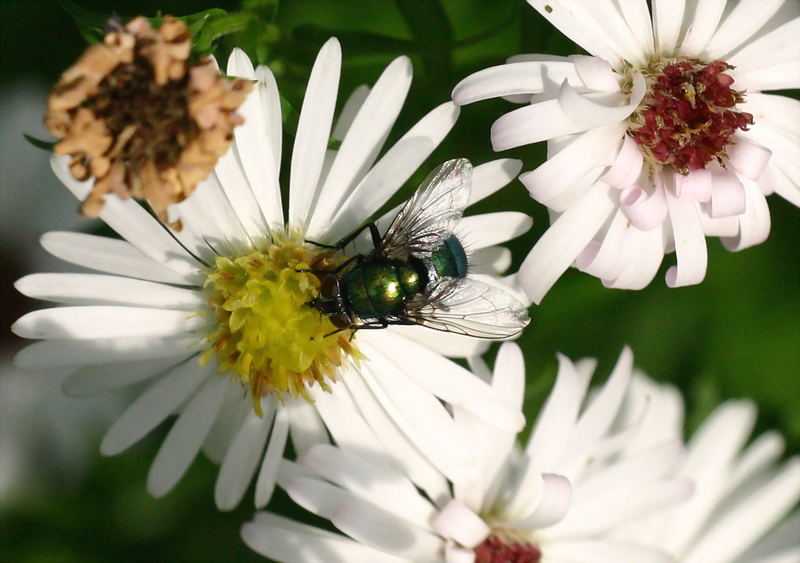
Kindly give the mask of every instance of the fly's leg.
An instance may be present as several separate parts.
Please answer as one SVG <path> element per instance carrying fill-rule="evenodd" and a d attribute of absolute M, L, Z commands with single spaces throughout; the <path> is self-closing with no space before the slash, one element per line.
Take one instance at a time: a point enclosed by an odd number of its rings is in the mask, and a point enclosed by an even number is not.
<path fill-rule="evenodd" d="M 381 236 L 375 222 L 369 222 L 358 228 L 352 233 L 333 245 L 324 244 L 309 240 L 306 240 L 306 242 L 322 248 L 326 248 L 338 250 L 342 249 L 359 236 L 365 230 L 369 229 L 373 245 L 377 248 L 381 242 Z"/>

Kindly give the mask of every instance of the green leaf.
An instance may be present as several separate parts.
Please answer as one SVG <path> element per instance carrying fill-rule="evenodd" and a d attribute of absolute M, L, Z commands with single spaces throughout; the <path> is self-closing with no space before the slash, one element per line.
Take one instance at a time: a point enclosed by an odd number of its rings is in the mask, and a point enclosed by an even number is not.
<path fill-rule="evenodd" d="M 23 134 L 25 139 L 34 146 L 38 148 L 49 152 L 53 152 L 53 148 L 56 142 L 42 140 L 27 134 Z"/>
<path fill-rule="evenodd" d="M 109 15 L 104 14 L 87 9 L 72 0 L 58 0 L 63 9 L 68 12 L 75 22 L 82 36 L 90 44 L 101 42 L 105 34 L 104 28 L 109 19 Z"/>
<path fill-rule="evenodd" d="M 253 20 L 254 15 L 246 13 L 233 13 L 208 21 L 202 28 L 199 34 L 194 37 L 195 50 L 202 53 L 210 52 L 213 42 L 222 36 L 242 30 Z"/>
<path fill-rule="evenodd" d="M 190 32 L 193 38 L 195 38 L 209 21 L 212 21 L 227 15 L 225 10 L 218 8 L 214 8 L 177 18 L 186 23 L 189 27 Z"/>

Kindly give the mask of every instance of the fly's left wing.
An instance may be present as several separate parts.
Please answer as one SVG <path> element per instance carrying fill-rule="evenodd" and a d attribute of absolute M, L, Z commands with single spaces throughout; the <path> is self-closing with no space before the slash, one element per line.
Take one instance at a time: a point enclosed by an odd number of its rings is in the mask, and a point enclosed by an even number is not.
<path fill-rule="evenodd" d="M 405 260 L 411 255 L 423 256 L 442 245 L 451 234 L 454 224 L 460 217 L 469 201 L 472 175 L 472 164 L 464 158 L 447 161 L 430 173 L 415 193 L 403 206 L 395 217 L 383 237 L 377 252 L 389 258 Z"/>
<path fill-rule="evenodd" d="M 530 322 L 526 307 L 506 291 L 471 278 L 444 278 L 429 294 L 409 303 L 404 317 L 408 322 L 441 331 L 488 339 L 504 339 L 514 336 L 525 328 Z"/>

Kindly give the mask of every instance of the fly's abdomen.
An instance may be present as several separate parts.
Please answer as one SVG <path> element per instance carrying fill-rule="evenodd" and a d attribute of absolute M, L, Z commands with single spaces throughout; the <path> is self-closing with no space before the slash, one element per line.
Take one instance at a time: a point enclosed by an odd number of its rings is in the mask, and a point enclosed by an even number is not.
<path fill-rule="evenodd" d="M 359 318 L 381 318 L 400 311 L 409 297 L 419 291 L 419 276 L 415 270 L 407 265 L 381 261 L 370 261 L 355 267 L 344 276 L 344 282 L 346 297 L 353 311 Z"/>
<path fill-rule="evenodd" d="M 466 277 L 468 268 L 468 262 L 465 250 L 456 236 L 451 235 L 444 243 L 441 247 L 432 252 L 429 259 L 434 270 L 437 278 L 445 277 L 462 278 Z"/>

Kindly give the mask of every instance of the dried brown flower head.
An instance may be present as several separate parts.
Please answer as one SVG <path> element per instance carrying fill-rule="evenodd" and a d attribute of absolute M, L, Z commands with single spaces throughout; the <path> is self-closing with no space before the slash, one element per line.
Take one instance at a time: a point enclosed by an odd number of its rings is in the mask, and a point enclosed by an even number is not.
<path fill-rule="evenodd" d="M 243 121 L 236 111 L 252 88 L 252 83 L 243 79 L 229 80 L 221 76 L 211 60 L 190 61 L 191 37 L 186 23 L 167 15 L 158 29 L 154 29 L 146 18 L 139 17 L 107 34 L 103 42 L 90 46 L 73 66 L 65 71 L 49 96 L 45 123 L 49 131 L 61 140 L 54 147 L 55 153 L 71 155 L 70 171 L 80 181 L 95 177 L 93 189 L 81 206 L 83 215 L 94 217 L 102 210 L 106 193 L 147 200 L 161 219 L 166 221 L 168 205 L 184 200 L 213 169 L 217 161 L 227 150 L 232 139 L 232 129 Z"/>

